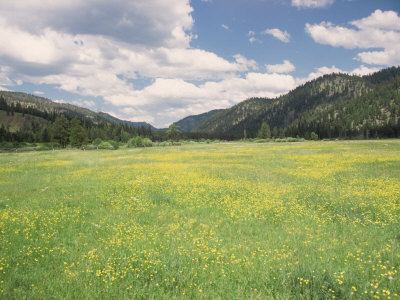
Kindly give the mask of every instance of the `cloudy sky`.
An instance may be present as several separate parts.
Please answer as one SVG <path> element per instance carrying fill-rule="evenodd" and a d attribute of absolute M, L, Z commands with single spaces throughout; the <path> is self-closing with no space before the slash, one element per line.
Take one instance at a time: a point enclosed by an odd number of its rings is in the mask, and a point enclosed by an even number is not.
<path fill-rule="evenodd" d="M 229 107 L 249 97 L 257 96 L 272 97 L 285 93 L 308 80 L 326 73 L 339 72 L 366 74 L 390 66 L 400 66 L 400 0 L 113 0 L 0 0 L 0 89 L 25 92 L 106 112 L 125 120 L 146 121 L 157 127 L 164 127 L 188 115 L 203 113 L 212 109 Z"/>

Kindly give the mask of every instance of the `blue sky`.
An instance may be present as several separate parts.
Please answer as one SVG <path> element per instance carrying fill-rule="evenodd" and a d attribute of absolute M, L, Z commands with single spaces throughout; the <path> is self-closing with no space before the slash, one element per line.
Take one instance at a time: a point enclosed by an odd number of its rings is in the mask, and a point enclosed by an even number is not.
<path fill-rule="evenodd" d="M 340 72 L 364 75 L 386 67 L 400 65 L 400 0 L 163 0 L 57 0 L 26 0 L 22 1 L 4 0 L 0 4 L 0 89 L 21 91 L 106 112 L 125 120 L 149 122 L 157 127 L 164 127 L 188 115 L 203 113 L 212 109 L 229 107 L 250 97 L 276 97 L 307 81 L 327 73 Z"/>

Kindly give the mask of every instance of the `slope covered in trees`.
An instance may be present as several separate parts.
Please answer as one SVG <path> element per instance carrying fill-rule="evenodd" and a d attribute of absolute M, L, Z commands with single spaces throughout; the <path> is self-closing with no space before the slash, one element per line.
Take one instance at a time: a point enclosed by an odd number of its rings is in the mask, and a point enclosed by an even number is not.
<path fill-rule="evenodd" d="M 365 77 L 353 76 L 346 74 L 335 74 L 325 75 L 296 88 L 287 94 L 274 99 L 262 98 L 252 98 L 242 102 L 229 109 L 220 112 L 207 119 L 193 131 L 213 133 L 219 133 L 229 134 L 236 138 L 244 137 L 245 133 L 249 137 L 255 137 L 263 122 L 267 123 L 271 129 L 276 135 L 310 137 L 311 132 L 317 133 L 319 138 L 358 137 L 399 137 L 400 101 L 399 95 L 400 81 L 400 68 L 392 67 Z"/>
<path fill-rule="evenodd" d="M 181 132 L 189 132 L 191 131 L 207 119 L 211 117 L 215 114 L 223 110 L 219 109 L 216 109 L 202 114 L 196 115 L 192 115 L 180 120 L 179 121 L 174 123 L 177 127 L 178 125 Z"/>
<path fill-rule="evenodd" d="M 113 118 L 107 118 L 102 114 L 91 111 L 87 109 L 67 104 L 57 103 L 47 99 L 22 93 L 12 92 L 0 92 L 0 142 L 55 142 L 63 146 L 70 144 L 74 146 L 79 146 L 97 139 L 108 140 L 112 140 L 120 142 L 126 142 L 131 138 L 135 136 L 152 137 L 153 133 L 150 125 L 137 127 L 131 122 L 126 122 Z"/>

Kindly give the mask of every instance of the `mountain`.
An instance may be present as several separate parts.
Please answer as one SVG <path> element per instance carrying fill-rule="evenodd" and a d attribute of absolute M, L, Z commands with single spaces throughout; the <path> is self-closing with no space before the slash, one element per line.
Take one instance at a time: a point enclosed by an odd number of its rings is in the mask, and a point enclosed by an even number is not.
<path fill-rule="evenodd" d="M 150 124 L 146 122 L 134 122 L 123 120 L 121 120 L 107 113 L 101 112 L 97 113 L 107 119 L 117 123 L 123 124 L 137 128 L 142 127 L 149 127 L 153 130 L 151 131 L 162 131 L 167 129 L 160 129 L 156 128 Z"/>
<path fill-rule="evenodd" d="M 219 112 L 223 110 L 221 109 L 217 109 L 202 114 L 189 116 L 174 123 L 175 125 L 179 126 L 179 130 L 182 132 L 189 132 L 191 131 L 207 119 Z"/>
<path fill-rule="evenodd" d="M 400 135 L 399 121 L 400 117 L 400 99 L 399 95 L 400 79 L 400 68 L 392 67 L 367 76 L 359 76 L 344 74 L 335 74 L 325 75 L 302 85 L 284 95 L 273 99 L 265 98 L 252 98 L 244 101 L 230 108 L 214 114 L 196 127 L 192 131 L 200 132 L 228 134 L 236 138 L 243 137 L 245 130 L 248 137 L 255 137 L 263 122 L 267 123 L 271 129 L 276 128 L 275 133 L 280 131 L 289 136 L 302 136 L 307 138 L 313 130 L 321 138 L 344 137 L 384 137 L 394 137 Z"/>
<path fill-rule="evenodd" d="M 11 121 L 12 118 L 9 117 L 8 123 L 12 122 L 16 123 L 13 129 L 17 130 L 25 125 L 26 122 L 31 122 L 31 117 L 27 117 L 31 115 L 45 119 L 51 119 L 55 115 L 63 114 L 70 118 L 77 118 L 83 121 L 88 121 L 97 124 L 104 122 L 107 123 L 116 123 L 131 126 L 137 128 L 150 126 L 153 131 L 159 130 L 146 122 L 132 122 L 119 119 L 103 112 L 95 112 L 91 110 L 70 104 L 55 102 L 46 98 L 20 92 L 0 91 L 0 97 L 3 97 L 9 105 L 14 105 L 16 112 L 23 109 L 27 114 L 24 114 L 26 118 L 25 121 L 21 119 L 22 115 L 19 118 L 18 122 Z M 39 124 L 43 124 L 42 120 Z"/>

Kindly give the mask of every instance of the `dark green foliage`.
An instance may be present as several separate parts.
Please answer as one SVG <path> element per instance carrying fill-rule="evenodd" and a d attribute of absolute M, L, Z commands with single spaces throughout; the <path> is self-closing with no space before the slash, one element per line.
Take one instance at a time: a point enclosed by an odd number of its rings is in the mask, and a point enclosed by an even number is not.
<path fill-rule="evenodd" d="M 69 122 L 67 118 L 63 115 L 58 116 L 52 126 L 52 136 L 53 140 L 59 143 L 62 147 L 66 147 L 66 146 L 69 142 L 70 131 Z"/>
<path fill-rule="evenodd" d="M 345 74 L 329 74 L 306 83 L 285 95 L 273 99 L 263 98 L 252 98 L 242 102 L 229 109 L 218 112 L 198 126 L 195 130 L 212 134 L 219 134 L 234 138 L 241 138 L 245 129 L 249 138 L 257 136 L 262 123 L 265 122 L 273 128 L 272 132 L 273 138 L 288 136 L 299 136 L 310 140 L 312 131 L 321 139 L 328 138 L 359 138 L 400 137 L 400 100 L 399 96 L 400 82 L 400 67 L 393 67 L 370 75 L 362 77 Z"/>
<path fill-rule="evenodd" d="M 80 121 L 75 118 L 71 120 L 70 125 L 71 129 L 70 130 L 70 141 L 71 145 L 75 147 L 79 147 L 83 145 L 86 145 L 88 141 L 87 134 L 85 130 L 82 126 Z"/>
<path fill-rule="evenodd" d="M 134 136 L 140 135 L 144 138 L 154 138 L 152 128 L 149 124 L 143 122 L 137 123 L 120 120 L 104 113 L 96 113 L 92 111 L 72 105 L 53 102 L 47 99 L 17 92 L 8 92 L 0 91 L 0 125 L 4 125 L 4 130 L 0 132 L 0 138 L 6 141 L 29 142 L 49 142 L 54 133 L 53 126 L 56 118 L 62 115 L 70 122 L 78 122 L 71 120 L 75 119 L 80 122 L 80 126 L 71 124 L 70 140 L 62 142 L 65 147 L 70 141 L 72 146 L 80 146 L 99 138 L 103 140 L 113 140 L 125 143 Z M 164 132 L 159 132 L 157 135 L 159 139 L 167 138 Z M 56 137 L 55 140 L 59 141 L 61 137 Z"/>

